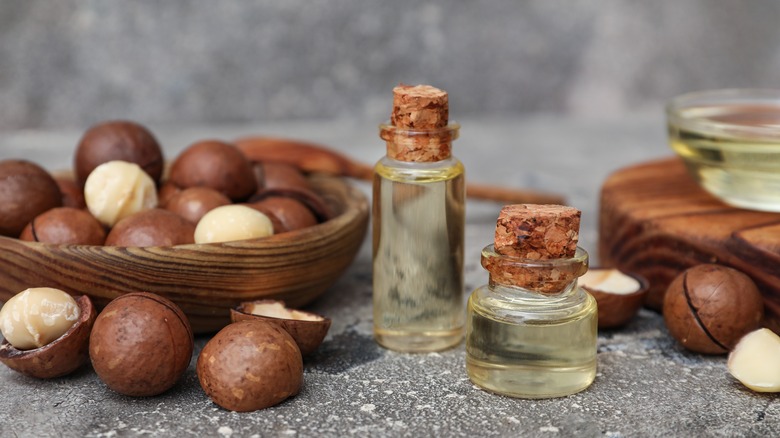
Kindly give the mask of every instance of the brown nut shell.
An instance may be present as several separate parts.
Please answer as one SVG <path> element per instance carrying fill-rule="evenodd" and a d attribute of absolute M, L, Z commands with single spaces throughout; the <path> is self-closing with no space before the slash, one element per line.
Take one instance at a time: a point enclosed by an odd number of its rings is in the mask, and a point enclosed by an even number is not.
<path fill-rule="evenodd" d="M 19 240 L 39 242 L 58 245 L 62 244 L 85 245 L 103 245 L 106 238 L 106 231 L 97 219 L 85 210 L 69 207 L 60 207 L 49 210 L 38 216 L 26 226 L 19 237 Z"/>
<path fill-rule="evenodd" d="M 742 336 L 758 328 L 763 318 L 764 306 L 762 296 L 752 279 L 740 271 L 724 266 L 712 264 L 701 264 L 688 269 L 676 277 L 669 286 L 665 295 L 663 309 L 664 319 L 671 335 L 687 348 L 693 351 L 706 354 L 723 354 L 733 348 Z"/>
<path fill-rule="evenodd" d="M 171 198 L 182 191 L 182 189 L 176 185 L 169 181 L 165 181 L 160 187 L 157 194 L 158 200 L 158 207 L 163 208 L 165 207 Z"/>
<path fill-rule="evenodd" d="M 291 188 L 275 188 L 260 191 L 251 197 L 249 202 L 253 204 L 260 202 L 268 198 L 277 197 L 286 197 L 294 199 L 306 205 L 316 217 L 318 222 L 325 222 L 334 216 L 333 209 L 327 204 L 323 198 L 316 193 L 310 190 Z"/>
<path fill-rule="evenodd" d="M 254 169 L 258 184 L 258 190 L 282 188 L 291 188 L 296 189 L 311 190 L 311 184 L 300 169 L 290 164 L 274 162 L 263 162 L 254 164 Z"/>
<path fill-rule="evenodd" d="M 181 153 L 171 165 L 168 181 L 181 188 L 198 187 L 209 187 L 222 193 L 235 202 L 249 198 L 257 189 L 257 184 L 251 163 L 235 145 L 214 140 L 200 141 L 190 146 Z"/>
<path fill-rule="evenodd" d="M 181 309 L 168 299 L 151 293 L 130 293 L 112 300 L 96 319 L 89 345 L 89 353 L 93 367 L 100 378 L 110 389 L 122 394 L 132 396 L 151 396 L 163 393 L 175 385 L 189 365 L 193 351 L 193 335 L 189 322 Z"/>
<path fill-rule="evenodd" d="M 598 288 L 589 286 L 588 284 L 580 283 L 581 287 L 593 296 L 597 303 L 598 309 L 598 328 L 603 329 L 612 329 L 622 327 L 634 318 L 643 304 L 649 288 L 649 284 L 646 278 L 634 273 L 625 273 L 625 275 L 636 281 L 637 285 L 635 292 L 625 293 L 617 293 L 606 288 Z M 608 268 L 589 268 L 589 273 L 602 273 L 607 274 L 614 269 Z"/>
<path fill-rule="evenodd" d="M 177 193 L 169 198 L 164 208 L 174 213 L 195 224 L 208 212 L 217 207 L 231 204 L 231 200 L 221 193 L 213 189 L 206 187 L 191 187 Z"/>
<path fill-rule="evenodd" d="M 331 325 L 331 319 L 313 313 L 285 308 L 283 301 L 269 300 L 259 300 L 250 302 L 244 302 L 230 312 L 231 321 L 235 322 L 252 319 L 260 319 L 276 325 L 288 332 L 296 342 L 303 356 L 310 354 L 320 346 L 328 332 Z"/>
<path fill-rule="evenodd" d="M 27 376 L 44 379 L 59 377 L 72 373 L 89 360 L 89 344 L 90 334 L 97 315 L 96 310 L 88 296 L 84 295 L 75 298 L 80 310 L 80 317 L 68 331 L 54 341 L 41 347 L 29 350 L 18 350 L 5 340 L 0 345 L 0 361 L 10 368 Z"/>
<path fill-rule="evenodd" d="M 2 160 L 0 164 L 0 235 L 17 238 L 27 224 L 40 214 L 48 210 L 62 205 L 62 196 L 59 187 L 54 179 L 46 170 L 34 163 L 22 160 Z"/>
<path fill-rule="evenodd" d="M 253 319 L 238 322 L 228 325 L 215 335 L 203 348 L 197 362 L 197 374 L 202 388 L 214 403 L 226 409 L 239 412 L 249 412 L 273 406 L 298 393 L 303 383 L 303 367 L 301 353 L 294 340 L 288 333 L 278 326 L 259 319 Z"/>
<path fill-rule="evenodd" d="M 60 176 L 56 176 L 55 180 L 62 194 L 62 204 L 64 207 L 68 207 L 80 209 L 85 209 L 87 208 L 84 196 L 83 191 L 73 179 L 69 177 Z"/>
<path fill-rule="evenodd" d="M 271 218 L 274 228 L 274 234 L 305 228 L 317 224 L 318 220 L 310 208 L 298 200 L 293 198 L 287 197 L 273 196 L 251 204 L 249 206 L 262 212 Z"/>
<path fill-rule="evenodd" d="M 112 229 L 106 238 L 105 245 L 110 246 L 134 247 L 173 246 L 194 243 L 195 225 L 187 220 L 176 214 L 167 210 L 156 208 L 138 212 L 119 221 Z"/>
<path fill-rule="evenodd" d="M 83 186 L 88 176 L 97 166 L 110 161 L 120 160 L 137 164 L 158 184 L 163 173 L 164 159 L 161 147 L 152 133 L 146 127 L 131 121 L 117 120 L 103 122 L 90 127 L 83 135 L 76 149 L 74 156 L 74 167 L 77 184 Z"/>

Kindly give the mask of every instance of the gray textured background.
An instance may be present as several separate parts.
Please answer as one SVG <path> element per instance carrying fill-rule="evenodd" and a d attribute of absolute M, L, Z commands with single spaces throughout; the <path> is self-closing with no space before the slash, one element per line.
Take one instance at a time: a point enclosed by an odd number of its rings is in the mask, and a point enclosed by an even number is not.
<path fill-rule="evenodd" d="M 2 0 L 0 12 L 0 129 L 83 127 L 101 119 L 120 117 L 156 124 L 183 124 L 264 122 L 294 119 L 351 119 L 375 122 L 387 117 L 390 88 L 400 82 L 434 84 L 451 92 L 452 113 L 459 116 L 546 112 L 605 117 L 658 110 L 666 99 L 684 91 L 729 87 L 776 87 L 780 82 L 780 2 L 773 0 L 665 0 L 643 1 L 605 0 L 462 0 L 431 2 L 405 0 L 163 1 Z"/>

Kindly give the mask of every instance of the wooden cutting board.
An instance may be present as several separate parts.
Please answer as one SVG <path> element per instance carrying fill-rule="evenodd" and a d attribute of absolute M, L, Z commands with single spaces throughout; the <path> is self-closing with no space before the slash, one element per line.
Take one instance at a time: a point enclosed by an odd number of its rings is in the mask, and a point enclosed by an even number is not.
<path fill-rule="evenodd" d="M 676 157 L 636 165 L 619 170 L 608 177 L 601 190 L 599 228 L 599 257 L 602 265 L 616 267 L 623 271 L 640 273 L 651 282 L 646 306 L 657 310 L 661 309 L 665 290 L 674 277 L 687 268 L 700 263 L 719 263 L 743 271 L 755 280 L 765 297 L 768 325 L 776 331 L 780 330 L 780 213 L 757 212 L 728 206 L 700 188 L 688 173 L 683 161 Z"/>

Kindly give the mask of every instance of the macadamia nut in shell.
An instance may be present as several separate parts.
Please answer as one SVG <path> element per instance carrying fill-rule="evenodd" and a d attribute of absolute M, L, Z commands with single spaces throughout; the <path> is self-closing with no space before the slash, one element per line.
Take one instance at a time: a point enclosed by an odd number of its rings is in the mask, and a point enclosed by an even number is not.
<path fill-rule="evenodd" d="M 22 160 L 5 160 L 0 162 L 0 235 L 8 236 L 16 238 L 27 224 L 36 216 L 48 210 L 62 205 L 62 195 L 56 181 L 46 170 L 31 162 Z"/>
<path fill-rule="evenodd" d="M 65 333 L 43 346 L 26 350 L 17 349 L 5 338 L 0 345 L 0 362 L 12 369 L 27 376 L 43 379 L 53 378 L 67 375 L 79 368 L 89 360 L 88 348 L 90 335 L 97 312 L 88 296 L 83 295 L 75 298 L 79 308 L 79 317 Z"/>
<path fill-rule="evenodd" d="M 159 143 L 150 131 L 142 125 L 131 121 L 114 120 L 100 123 L 91 127 L 85 132 L 77 146 L 74 156 L 74 167 L 77 179 L 82 187 L 90 173 L 98 166 L 106 162 L 120 160 L 137 164 L 155 181 L 159 181 L 163 172 L 164 157 Z"/>
<path fill-rule="evenodd" d="M 241 412 L 254 411 L 275 405 L 298 393 L 303 383 L 303 369 L 301 353 L 292 337 L 282 328 L 264 321 L 253 319 L 238 322 L 228 325 L 213 337 L 203 348 L 197 362 L 197 372 L 200 383 L 207 395 L 218 405 L 229 410 Z"/>
<path fill-rule="evenodd" d="M 122 219 L 140 211 L 157 207 L 157 194 L 154 181 L 137 164 L 121 161 L 112 161 L 100 165 L 90 174 L 86 181 L 84 192 L 87 206 L 90 212 L 103 224 L 110 227 Z"/>
<path fill-rule="evenodd" d="M 664 320 L 671 335 L 687 348 L 693 351 L 706 354 L 723 354 L 733 348 L 742 336 L 759 327 L 763 317 L 764 308 L 763 299 L 754 282 L 746 274 L 729 267 L 713 264 L 701 264 L 688 269 L 677 276 L 668 287 L 665 295 L 663 309 Z"/>
<path fill-rule="evenodd" d="M 198 142 L 190 146 L 181 153 L 171 165 L 169 177 L 170 182 L 183 189 L 191 187 L 209 187 L 222 193 L 233 201 L 245 200 L 257 190 L 257 183 L 251 163 L 238 148 L 231 144 L 213 140 L 207 140 Z"/>
<path fill-rule="evenodd" d="M 19 240 L 39 242 L 56 245 L 103 245 L 106 238 L 106 232 L 103 226 L 87 211 L 70 207 L 59 207 L 50 210 L 36 217 L 25 228 L 19 236 Z"/>
<path fill-rule="evenodd" d="M 131 293 L 117 298 L 110 302 L 100 314 L 95 322 L 90 340 L 89 351 L 93 367 L 100 378 L 111 389 L 119 393 L 131 396 L 150 396 L 157 395 L 171 388 L 180 378 L 188 366 L 193 352 L 193 334 L 186 316 L 174 303 L 163 297 L 148 293 Z"/>

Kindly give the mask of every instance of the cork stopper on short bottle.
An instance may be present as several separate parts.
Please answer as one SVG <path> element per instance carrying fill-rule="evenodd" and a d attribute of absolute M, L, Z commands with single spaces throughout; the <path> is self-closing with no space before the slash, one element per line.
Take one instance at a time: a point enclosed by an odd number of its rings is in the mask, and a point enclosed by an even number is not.
<path fill-rule="evenodd" d="M 533 289 L 543 293 L 556 293 L 562 290 L 575 279 L 587 270 L 587 258 L 576 258 L 581 212 L 576 208 L 559 205 L 518 204 L 505 206 L 501 211 L 496 224 L 494 246 L 496 257 L 488 258 L 483 257 L 483 266 L 491 273 L 491 281 Z"/>
<path fill-rule="evenodd" d="M 414 86 L 401 84 L 393 89 L 394 96 L 392 112 L 390 122 L 393 129 L 385 130 L 380 134 L 387 142 L 387 155 L 391 158 L 402 161 L 415 162 L 432 162 L 444 160 L 451 156 L 451 142 L 453 138 L 448 126 L 448 94 L 444 91 L 429 85 L 418 85 Z"/>
<path fill-rule="evenodd" d="M 495 248 L 498 253 L 526 259 L 539 260 L 545 260 L 559 258 L 569 258 L 574 256 L 578 241 L 581 212 L 573 207 L 557 205 L 518 204 L 503 207 L 497 221 L 495 233 Z"/>

